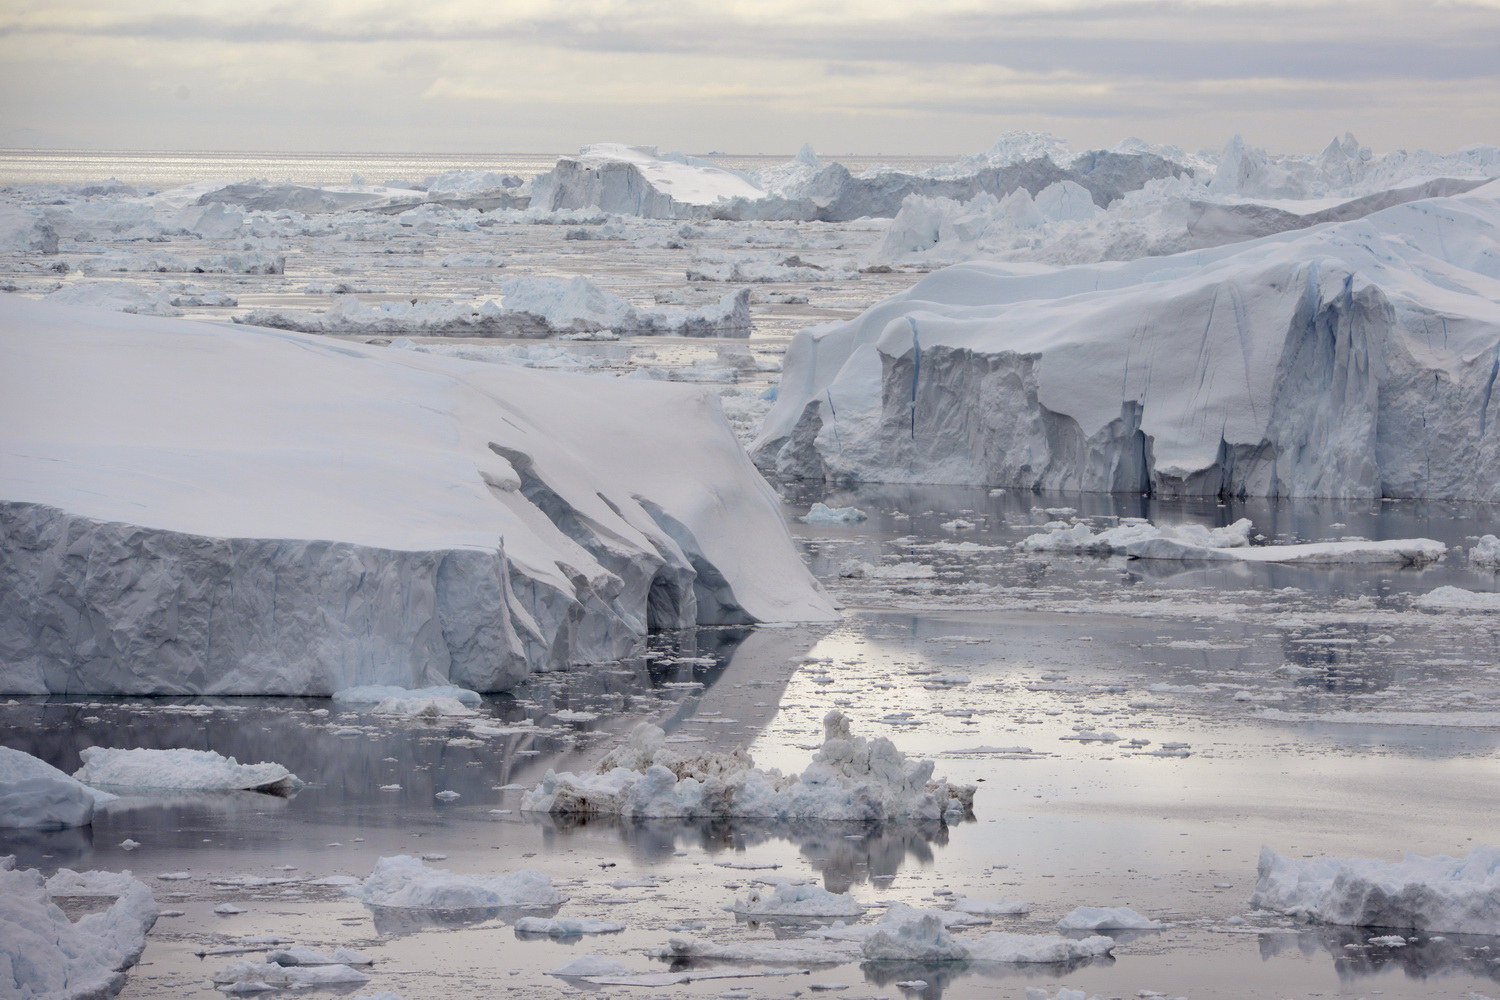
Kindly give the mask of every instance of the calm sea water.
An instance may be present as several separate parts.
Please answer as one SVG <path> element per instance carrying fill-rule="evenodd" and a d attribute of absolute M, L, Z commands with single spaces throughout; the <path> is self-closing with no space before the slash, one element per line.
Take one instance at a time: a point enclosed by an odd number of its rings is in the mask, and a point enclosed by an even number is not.
<path fill-rule="evenodd" d="M 357 176 L 372 184 L 401 180 L 417 181 L 452 170 L 473 169 L 530 176 L 550 170 L 562 153 L 466 154 L 164 151 L 19 149 L 0 151 L 0 184 L 83 184 L 110 179 L 161 189 L 212 179 L 230 181 L 259 178 L 308 184 L 342 184 Z M 880 163 L 908 170 L 919 170 L 954 161 L 957 156 L 834 156 L 823 156 L 824 162 L 838 161 L 856 173 Z M 732 170 L 758 169 L 788 161 L 792 155 L 714 155 L 704 157 Z"/>

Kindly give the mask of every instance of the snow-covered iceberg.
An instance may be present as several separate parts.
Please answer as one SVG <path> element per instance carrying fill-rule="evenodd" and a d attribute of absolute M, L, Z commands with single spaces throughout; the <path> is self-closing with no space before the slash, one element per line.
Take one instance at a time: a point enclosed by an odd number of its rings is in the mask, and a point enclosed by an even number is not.
<path fill-rule="evenodd" d="M 0 746 L 0 828 L 57 829 L 86 826 L 92 822 L 96 807 L 115 801 L 118 795 L 91 788 L 76 778 L 25 752 Z"/>
<path fill-rule="evenodd" d="M 301 782 L 284 765 L 268 762 L 241 765 L 234 757 L 226 757 L 215 752 L 189 749 L 119 749 L 94 746 L 83 749 L 80 754 L 83 765 L 72 777 L 89 785 L 124 788 L 206 791 L 247 790 L 286 794 L 302 786 Z"/>
<path fill-rule="evenodd" d="M 16 869 L 14 856 L 0 858 L 0 995 L 32 1000 L 95 1000 L 116 995 L 124 985 L 126 971 L 138 960 L 160 911 L 148 887 L 126 873 L 61 871 L 46 881 L 36 869 Z M 106 909 L 70 920 L 52 896 L 91 895 L 115 899 Z"/>
<path fill-rule="evenodd" d="M 634 730 L 628 743 L 605 757 L 592 774 L 548 771 L 540 784 L 523 795 L 523 810 L 556 814 L 604 814 L 632 818 L 708 816 L 853 821 L 962 819 L 971 809 L 975 786 L 932 779 L 933 761 L 908 760 L 886 737 L 869 740 L 851 735 L 848 718 L 835 709 L 824 718 L 825 741 L 800 776 L 758 769 L 745 751 L 684 755 L 667 744 L 662 729 L 643 723 Z"/>
<path fill-rule="evenodd" d="M 578 155 L 560 158 L 553 170 L 533 180 L 531 208 L 546 211 L 592 208 L 611 213 L 652 218 L 684 218 L 702 216 L 704 207 L 732 199 L 760 200 L 766 193 L 744 175 L 682 154 L 660 155 L 656 147 L 605 143 L 586 146 Z"/>
<path fill-rule="evenodd" d="M 545 874 L 529 869 L 499 876 L 471 876 L 428 867 L 419 859 L 403 855 L 380 858 L 370 876 L 358 886 L 347 889 L 347 893 L 370 906 L 438 910 L 489 908 L 552 908 L 566 900 Z"/>
<path fill-rule="evenodd" d="M 690 386 L 578 377 L 342 343 L 291 333 L 65 307 L 0 295 L 0 399 L 7 418 L 0 426 L 0 690 L 19 693 L 180 693 L 325 695 L 351 686 L 454 684 L 478 691 L 506 690 L 531 671 L 618 658 L 650 627 L 831 619 L 836 614 L 791 545 L 776 496 L 743 455 L 710 392 Z"/>
<path fill-rule="evenodd" d="M 1350 926 L 1404 928 L 1436 933 L 1500 935 L 1500 847 L 1474 847 L 1465 858 L 1407 855 L 1398 863 L 1376 859 L 1292 858 L 1263 847 L 1259 860 L 1256 886 L 1250 902 L 1253 907 L 1289 914 L 1306 920 Z"/>
<path fill-rule="evenodd" d="M 1500 362 L 1500 182 L 1464 195 L 1411 202 L 1351 222 L 1181 256 L 1062 268 L 969 263 L 939 271 L 850 321 L 800 332 L 786 355 L 779 395 L 753 448 L 758 462 L 786 476 L 844 481 L 922 482 L 1191 495 L 1378 497 L 1500 499 L 1500 396 L 1492 392 Z"/>

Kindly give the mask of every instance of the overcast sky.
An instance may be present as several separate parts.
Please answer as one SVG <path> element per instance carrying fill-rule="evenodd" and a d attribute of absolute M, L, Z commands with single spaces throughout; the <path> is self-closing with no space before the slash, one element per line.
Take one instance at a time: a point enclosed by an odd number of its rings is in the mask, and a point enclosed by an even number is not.
<path fill-rule="evenodd" d="M 1419 146 L 1446 151 L 1474 142 L 1500 143 L 1500 0 L 1310 0 L 920 0 L 712 0 L 302 0 L 0 0 L 0 144 L 97 148 L 433 152 L 566 152 L 592 141 L 623 141 L 697 152 L 792 153 L 806 140 L 822 153 L 970 153 L 1009 129 L 1048 129 L 1080 148 L 1112 145 L 1127 135 L 1197 149 L 1219 146 L 1234 133 L 1277 151 L 1313 151 L 1347 129 L 1378 150 Z"/>

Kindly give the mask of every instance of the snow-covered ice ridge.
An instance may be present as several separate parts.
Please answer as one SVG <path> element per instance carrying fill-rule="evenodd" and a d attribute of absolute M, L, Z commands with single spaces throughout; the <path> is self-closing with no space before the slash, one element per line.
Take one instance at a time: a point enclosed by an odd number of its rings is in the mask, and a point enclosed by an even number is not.
<path fill-rule="evenodd" d="M 908 760 L 889 739 L 852 736 L 847 716 L 835 710 L 824 717 L 824 742 L 800 776 L 758 769 L 745 751 L 686 755 L 670 747 L 661 728 L 643 723 L 634 730 L 628 743 L 605 757 L 592 774 L 548 771 L 541 783 L 523 796 L 522 810 L 558 814 L 602 814 L 633 818 L 708 816 L 849 821 L 961 819 L 971 811 L 975 787 L 933 778 L 933 760 Z"/>
<path fill-rule="evenodd" d="M 1500 181 L 1461 195 L 1406 203 L 1354 221 L 1171 257 L 1059 268 L 970 263 L 944 269 L 846 323 L 810 328 L 797 335 L 786 357 L 780 394 L 753 449 L 758 463 L 788 477 L 851 481 L 921 482 L 1190 495 L 1458 498 L 1500 501 L 1500 397 L 1493 393 L 1500 352 Z"/>
<path fill-rule="evenodd" d="M 1262 849 L 1251 906 L 1284 913 L 1312 921 L 1352 926 L 1412 929 L 1430 932 L 1489 935 L 1500 935 L 1500 848 L 1474 847 L 1465 858 L 1405 856 L 1400 862 L 1387 862 L 1376 859 L 1294 858 L 1277 854 L 1268 847 Z"/>
<path fill-rule="evenodd" d="M 534 670 L 621 657 L 648 627 L 830 619 L 835 613 L 790 544 L 776 498 L 736 445 L 711 393 L 687 386 L 584 378 L 334 342 L 299 334 L 65 307 L 0 295 L 0 335 L 4 341 L 0 394 L 9 415 L 0 432 L 0 514 L 5 540 L 0 556 L 0 690 L 19 693 L 180 693 L 324 695 L 360 684 L 456 684 L 477 691 L 504 690 Z"/>

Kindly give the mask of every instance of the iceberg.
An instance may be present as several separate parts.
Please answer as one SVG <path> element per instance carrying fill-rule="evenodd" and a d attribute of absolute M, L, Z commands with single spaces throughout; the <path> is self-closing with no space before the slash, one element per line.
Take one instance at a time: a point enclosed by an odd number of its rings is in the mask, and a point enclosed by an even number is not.
<path fill-rule="evenodd" d="M 61 871 L 47 881 L 34 869 L 16 869 L 14 856 L 0 859 L 0 989 L 8 996 L 54 1000 L 92 1000 L 116 995 L 125 984 L 126 972 L 139 958 L 160 911 L 148 887 L 126 873 Z M 114 899 L 108 908 L 70 920 L 52 896 L 91 895 Z"/>
<path fill-rule="evenodd" d="M 578 155 L 559 159 L 554 169 L 533 180 L 531 208 L 547 212 L 591 208 L 615 214 L 666 219 L 699 217 L 703 208 L 728 199 L 759 200 L 766 193 L 742 174 L 680 154 L 660 155 L 656 147 L 603 143 L 585 146 Z"/>
<path fill-rule="evenodd" d="M 1480 846 L 1461 859 L 1445 856 L 1422 857 L 1409 853 L 1398 863 L 1375 859 L 1291 858 L 1263 847 L 1259 859 L 1256 885 L 1250 905 L 1316 922 L 1363 927 L 1389 927 L 1437 933 L 1500 935 L 1500 849 Z"/>
<path fill-rule="evenodd" d="M 1500 500 L 1500 399 L 1492 391 L 1500 361 L 1500 261 L 1492 250 L 1500 233 L 1500 182 L 1464 194 L 1397 205 L 1356 221 L 1173 257 L 1060 268 L 971 263 L 944 268 L 848 322 L 812 327 L 796 335 L 787 353 L 779 395 L 751 449 L 758 463 L 788 478 L 929 483 L 1194 496 L 1396 497 Z"/>
<path fill-rule="evenodd" d="M 9 418 L 0 425 L 0 690 L 13 693 L 326 695 L 354 686 L 454 684 L 474 691 L 507 690 L 534 670 L 617 659 L 651 627 L 829 620 L 837 615 L 791 544 L 776 495 L 747 461 L 709 390 L 682 385 L 579 377 L 344 343 L 292 333 L 60 306 L 0 295 L 0 396 Z"/>
<path fill-rule="evenodd" d="M 48 763 L 22 751 L 0 746 L 0 828 L 19 829 L 62 829 L 91 825 L 96 807 L 115 801 L 119 796 L 92 788 Z"/>
<path fill-rule="evenodd" d="M 344 891 L 370 906 L 440 910 L 487 908 L 552 908 L 566 901 L 546 875 L 530 869 L 499 876 L 468 876 L 426 866 L 419 859 L 404 855 L 380 858 L 370 876 L 359 885 Z"/>

